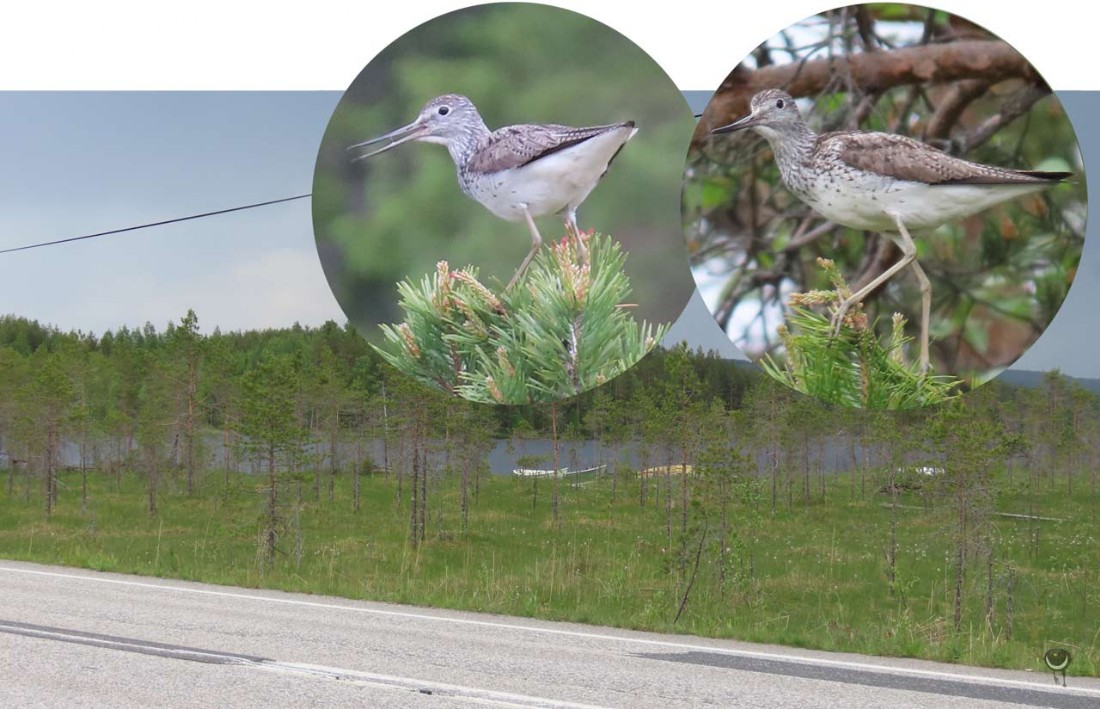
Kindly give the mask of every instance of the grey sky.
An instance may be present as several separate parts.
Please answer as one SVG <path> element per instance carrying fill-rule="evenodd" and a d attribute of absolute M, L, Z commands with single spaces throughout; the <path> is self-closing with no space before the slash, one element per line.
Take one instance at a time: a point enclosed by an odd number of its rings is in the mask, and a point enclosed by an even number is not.
<path fill-rule="evenodd" d="M 332 92 L 206 92 L 0 93 L 0 249 L 310 192 L 316 148 L 340 93 Z M 309 200 L 112 236 L 0 256 L 0 314 L 16 314 L 68 329 L 96 332 L 151 322 L 159 329 L 194 307 L 203 331 L 322 324 L 326 319 L 345 320 L 326 284 L 314 249 Z M 1044 335 L 1013 368 L 1042 370 L 1058 368 L 1074 376 L 1100 377 L 1094 307 L 1100 300 L 1100 250 L 1090 226 L 1080 270 L 1064 306 Z M 1059 92 L 1078 132 L 1087 166 L 1097 162 L 1100 143 L 1100 92 Z M 668 337 L 732 355 L 736 352 L 696 295 Z M 696 112 L 705 104 L 708 92 L 686 92 Z"/>
<path fill-rule="evenodd" d="M 133 93 L 0 93 L 0 178 L 3 209 L 0 213 L 0 248 L 98 231 L 310 192 L 314 157 L 326 122 L 339 97 L 339 92 L 293 93 Z M 343 318 L 324 281 L 313 244 L 308 200 L 98 239 L 0 256 L 0 312 L 19 314 L 68 329 L 102 330 L 151 322 L 159 328 L 194 307 L 204 331 L 287 325 L 297 320 L 309 325 Z"/>

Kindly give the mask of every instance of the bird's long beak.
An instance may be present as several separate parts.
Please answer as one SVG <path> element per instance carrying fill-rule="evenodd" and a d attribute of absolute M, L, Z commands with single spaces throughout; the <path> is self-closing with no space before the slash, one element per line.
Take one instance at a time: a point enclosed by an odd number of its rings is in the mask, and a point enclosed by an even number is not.
<path fill-rule="evenodd" d="M 418 118 L 416 121 L 388 133 L 348 147 L 348 151 L 389 140 L 390 142 L 382 147 L 354 158 L 353 161 L 365 159 L 387 151 L 401 144 L 419 139 L 427 135 L 430 129 L 427 123 Z"/>
<path fill-rule="evenodd" d="M 758 122 L 752 113 L 741 118 L 730 124 L 712 130 L 710 134 L 725 134 L 752 127 Z"/>

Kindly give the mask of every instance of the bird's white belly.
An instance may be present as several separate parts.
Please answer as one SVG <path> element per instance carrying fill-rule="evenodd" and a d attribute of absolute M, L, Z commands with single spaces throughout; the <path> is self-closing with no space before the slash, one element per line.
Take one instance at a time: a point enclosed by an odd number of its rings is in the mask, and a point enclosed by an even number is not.
<path fill-rule="evenodd" d="M 525 206 L 534 217 L 560 212 L 579 194 L 578 204 L 595 186 L 594 181 L 585 191 L 560 175 L 553 175 L 551 179 L 541 179 L 527 169 L 538 163 L 534 163 L 517 170 L 487 174 L 472 182 L 468 191 L 471 196 L 498 217 L 512 221 L 524 220 L 523 210 Z"/>
<path fill-rule="evenodd" d="M 467 193 L 497 216 L 510 221 L 522 221 L 524 207 L 535 217 L 560 212 L 568 208 L 576 209 L 597 185 L 619 148 L 632 136 L 636 129 L 624 128 L 603 134 L 571 147 L 533 161 L 517 168 L 473 176 L 462 186 Z"/>
<path fill-rule="evenodd" d="M 1045 184 L 1003 185 L 968 185 L 964 184 L 930 185 L 919 182 L 898 181 L 885 178 L 869 178 L 850 181 L 821 179 L 814 181 L 806 191 L 794 190 L 800 198 L 829 220 L 848 227 L 876 231 L 897 231 L 894 215 L 899 215 L 907 229 L 916 231 L 935 228 L 943 224 L 962 219 L 1004 201 L 1043 189 Z"/>

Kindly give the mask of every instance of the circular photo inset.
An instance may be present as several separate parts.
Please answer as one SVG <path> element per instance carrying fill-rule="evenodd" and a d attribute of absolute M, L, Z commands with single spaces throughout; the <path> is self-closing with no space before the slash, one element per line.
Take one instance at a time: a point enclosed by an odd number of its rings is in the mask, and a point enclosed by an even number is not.
<path fill-rule="evenodd" d="M 691 267 L 706 304 L 732 342 L 772 375 L 800 391 L 833 403 L 865 408 L 908 408 L 941 402 L 994 378 L 1039 339 L 1065 299 L 1081 257 L 1087 209 L 1085 174 L 1076 136 L 1062 105 L 1033 66 L 1002 39 L 962 18 L 923 7 L 893 4 L 865 4 L 826 11 L 790 26 L 759 46 L 730 73 L 707 106 L 694 136 L 685 171 L 682 211 Z"/>
<path fill-rule="evenodd" d="M 324 134 L 314 174 L 313 219 L 318 252 L 330 286 L 347 317 L 390 363 L 416 379 L 479 402 L 517 404 L 566 398 L 613 379 L 652 348 L 683 309 L 694 288 L 681 235 L 679 210 L 683 159 L 696 124 L 680 91 L 652 59 L 621 34 L 580 14 L 543 5 L 504 3 L 472 7 L 441 16 L 410 31 L 375 57 L 345 92 Z"/>

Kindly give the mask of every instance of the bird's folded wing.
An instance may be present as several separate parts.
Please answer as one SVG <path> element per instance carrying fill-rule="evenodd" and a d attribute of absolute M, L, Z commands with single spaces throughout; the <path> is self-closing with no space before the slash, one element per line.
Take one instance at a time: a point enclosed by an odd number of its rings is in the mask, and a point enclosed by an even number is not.
<path fill-rule="evenodd" d="M 492 134 L 488 143 L 471 157 L 466 169 L 472 172 L 486 174 L 517 168 L 546 156 L 578 144 L 594 137 L 630 124 L 617 124 L 577 128 L 562 125 L 544 124 L 540 125 L 518 125 L 501 128 Z"/>
<path fill-rule="evenodd" d="M 896 179 L 933 184 L 1034 184 L 1056 181 L 1069 177 L 1071 173 L 1014 170 L 979 164 L 949 155 L 926 144 L 905 136 L 883 133 L 831 133 L 820 136 L 817 149 L 835 153 L 843 162 L 858 169 Z"/>

